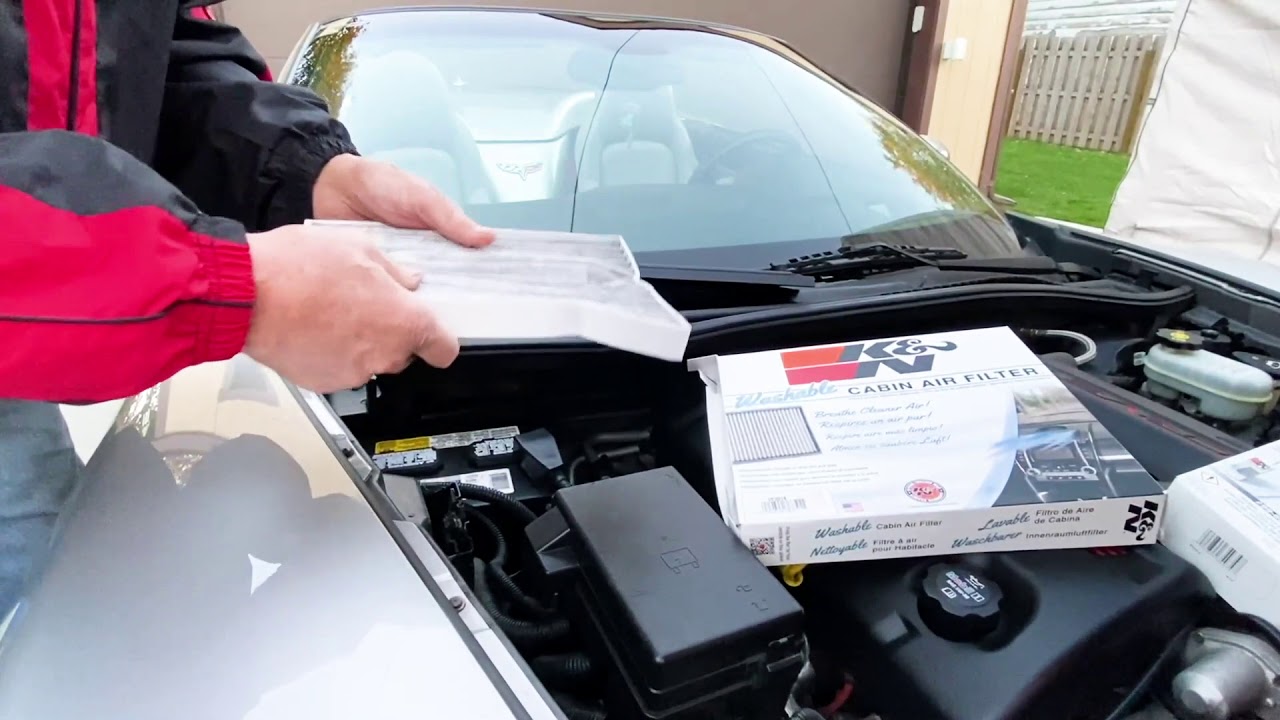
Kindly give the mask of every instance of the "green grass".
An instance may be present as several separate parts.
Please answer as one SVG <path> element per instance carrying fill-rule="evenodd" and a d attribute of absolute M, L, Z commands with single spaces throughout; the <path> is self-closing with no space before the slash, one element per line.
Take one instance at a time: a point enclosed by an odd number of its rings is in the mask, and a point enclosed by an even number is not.
<path fill-rule="evenodd" d="M 1115 191 L 1123 176 L 1128 163 L 1128 156 L 1119 154 L 1065 147 L 1033 141 L 1009 138 L 1001 150 L 995 192 L 1018 202 L 1013 211 L 1100 227 L 1105 224 Z"/>

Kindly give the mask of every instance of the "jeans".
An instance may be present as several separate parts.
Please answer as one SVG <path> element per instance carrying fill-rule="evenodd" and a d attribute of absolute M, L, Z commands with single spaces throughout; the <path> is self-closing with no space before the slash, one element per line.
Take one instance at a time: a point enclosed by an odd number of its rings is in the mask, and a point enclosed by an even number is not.
<path fill-rule="evenodd" d="M 27 582 L 38 569 L 50 546 L 58 516 L 82 474 L 83 466 L 76 452 L 59 406 L 55 404 L 0 399 L 0 618 L 5 617 L 18 601 Z"/>

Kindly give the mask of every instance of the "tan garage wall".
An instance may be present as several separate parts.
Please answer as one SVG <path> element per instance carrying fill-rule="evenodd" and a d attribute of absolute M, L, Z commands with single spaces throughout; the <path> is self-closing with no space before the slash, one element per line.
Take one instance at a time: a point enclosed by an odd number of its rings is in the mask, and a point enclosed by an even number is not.
<path fill-rule="evenodd" d="M 601 12 L 627 12 L 669 17 L 678 17 L 729 24 L 781 37 L 811 59 L 814 63 L 896 113 L 899 102 L 899 76 L 911 5 L 910 0 L 665 0 L 505 0 L 501 2 L 469 2 L 461 0 L 448 5 L 501 5 Z M 240 27 L 277 72 L 310 23 L 389 4 L 362 0 L 229 0 L 222 5 L 223 19 Z"/>
<path fill-rule="evenodd" d="M 972 181 L 979 182 L 1005 50 L 1009 19 L 1015 5 L 1014 0 L 964 0 L 950 4 L 943 36 L 944 43 L 962 43 L 967 46 L 963 58 L 941 59 L 938 68 L 928 134 L 948 147 L 952 160 Z"/>

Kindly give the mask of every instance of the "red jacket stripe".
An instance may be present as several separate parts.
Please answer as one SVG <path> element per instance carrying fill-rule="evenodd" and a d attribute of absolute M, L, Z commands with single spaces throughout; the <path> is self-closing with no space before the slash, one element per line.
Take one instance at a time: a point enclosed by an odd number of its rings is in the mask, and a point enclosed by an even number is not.
<path fill-rule="evenodd" d="M 68 114 L 72 72 L 74 27 L 76 22 L 76 0 L 23 0 L 23 16 L 27 31 L 29 85 L 28 90 L 28 130 L 69 129 Z"/>
<path fill-rule="evenodd" d="M 97 0 L 66 0 L 70 3 L 80 2 L 80 30 L 76 55 L 77 59 L 75 77 L 77 82 L 75 91 L 76 111 L 74 130 L 83 133 L 96 136 L 99 132 L 97 73 Z"/>
<path fill-rule="evenodd" d="M 228 358 L 243 348 L 252 318 L 256 287 L 246 235 L 311 217 L 311 188 L 325 164 L 339 154 L 355 152 L 348 135 L 315 94 L 298 87 L 248 80 L 265 74 L 266 64 L 234 27 L 191 16 L 192 2 L 153 3 L 124 0 L 24 0 L 11 12 L 0 12 L 0 68 L 10 92 L 0 99 L 0 249 L 0 397 L 50 401 L 92 401 L 129 396 L 194 363 Z"/>
<path fill-rule="evenodd" d="M 205 361 L 227 359 L 242 349 L 250 323 L 255 292 L 248 245 L 200 233 L 201 219 L 193 227 L 161 207 L 139 206 L 88 216 L 54 207 L 22 192 L 0 185 L 0 225 L 7 229 L 0 242 L 6 284 L 0 292 L 0 331 L 6 350 L 0 357 L 0 398 L 94 402 L 128 396 L 163 381 L 181 368 Z"/>

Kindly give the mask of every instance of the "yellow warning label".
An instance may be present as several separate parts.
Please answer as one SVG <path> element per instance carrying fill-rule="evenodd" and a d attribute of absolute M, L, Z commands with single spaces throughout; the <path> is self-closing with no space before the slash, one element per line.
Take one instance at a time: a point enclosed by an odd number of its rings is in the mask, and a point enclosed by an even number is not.
<path fill-rule="evenodd" d="M 423 436 L 412 438 L 383 441 L 376 443 L 374 450 L 375 454 L 394 452 L 406 452 L 431 448 L 432 444 L 432 436 Z"/>

